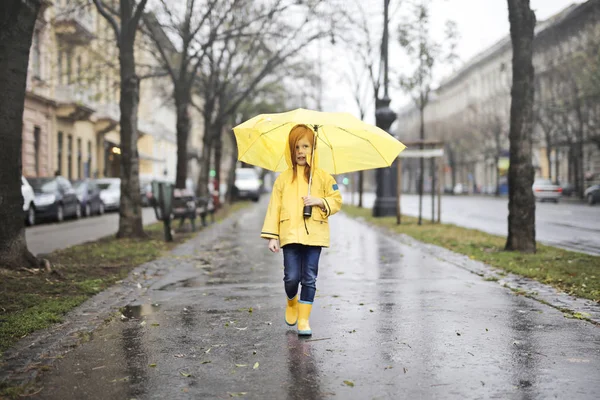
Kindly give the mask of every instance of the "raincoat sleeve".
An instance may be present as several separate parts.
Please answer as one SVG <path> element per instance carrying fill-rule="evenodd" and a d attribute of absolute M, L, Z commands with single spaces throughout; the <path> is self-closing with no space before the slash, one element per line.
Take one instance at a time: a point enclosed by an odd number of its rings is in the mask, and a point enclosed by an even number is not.
<path fill-rule="evenodd" d="M 326 174 L 325 180 L 326 184 L 326 195 L 323 199 L 325 204 L 325 209 L 320 211 L 327 217 L 332 215 L 336 213 L 341 209 L 342 203 L 342 197 L 337 184 L 334 178 L 330 175 Z"/>
<path fill-rule="evenodd" d="M 279 176 L 274 183 L 267 212 L 266 213 L 263 226 L 261 232 L 261 237 L 267 239 L 279 239 L 279 227 L 282 198 L 282 188 L 283 180 Z"/>

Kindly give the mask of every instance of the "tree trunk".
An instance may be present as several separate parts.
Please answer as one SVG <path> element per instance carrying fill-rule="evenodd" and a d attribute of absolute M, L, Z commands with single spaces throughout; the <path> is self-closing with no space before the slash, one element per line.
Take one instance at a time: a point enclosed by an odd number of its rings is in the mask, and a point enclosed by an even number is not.
<path fill-rule="evenodd" d="M 217 181 L 220 182 L 221 178 L 222 149 L 223 145 L 222 136 L 223 123 L 218 123 L 215 129 L 213 141 L 214 159 L 214 165 L 216 176 Z"/>
<path fill-rule="evenodd" d="M 136 75 L 134 49 L 135 34 L 127 29 L 123 29 L 122 38 L 119 48 L 120 72 L 121 83 L 120 112 L 120 134 L 122 155 L 120 176 L 121 180 L 121 196 L 119 212 L 119 229 L 117 233 L 117 238 L 136 238 L 145 237 L 142 221 L 142 213 L 139 177 L 139 156 L 137 148 L 138 135 L 137 124 L 139 97 L 139 79 Z M 129 22 L 130 18 L 121 15 L 122 20 Z M 122 12 L 125 7 L 121 6 Z"/>
<path fill-rule="evenodd" d="M 0 231 L 0 267 L 15 269 L 23 267 L 35 267 L 39 265 L 38 260 L 28 251 L 24 228 L 23 199 L 21 192 L 22 156 L 22 125 L 29 54 L 35 24 L 42 1 L 3 0 L 0 4 L 0 89 L 0 137 L 4 140 L 0 149 L 0 220 L 2 224 Z"/>
<path fill-rule="evenodd" d="M 227 183 L 226 200 L 230 204 L 233 200 L 233 190 L 235 182 L 235 172 L 237 164 L 238 153 L 237 146 L 233 146 L 233 149 L 230 161 L 230 167 L 228 175 Z M 233 132 L 231 129 L 230 134 L 235 142 L 235 137 Z"/>
<path fill-rule="evenodd" d="M 422 225 L 422 213 L 423 191 L 424 182 L 425 170 L 424 172 L 425 165 L 425 161 L 423 157 L 420 157 L 419 178 L 418 192 L 419 194 L 419 206 L 418 225 Z M 419 109 L 420 115 L 420 140 L 423 141 L 425 138 L 425 132 L 424 111 L 424 107 L 421 106 Z M 424 146 L 422 142 L 419 149 L 423 150 Z"/>
<path fill-rule="evenodd" d="M 559 182 L 560 182 L 560 159 L 559 154 L 560 150 L 559 147 L 556 147 L 555 152 L 555 173 L 556 181 Z"/>
<path fill-rule="evenodd" d="M 535 229 L 535 200 L 532 189 L 534 170 L 532 162 L 533 103 L 534 99 L 534 69 L 532 64 L 534 29 L 536 23 L 535 14 L 531 9 L 529 0 L 508 0 L 510 30 L 513 52 L 512 66 L 513 70 L 513 82 L 511 91 L 510 144 L 510 162 L 508 174 L 509 197 L 508 235 L 505 249 L 530 253 L 536 252 Z"/>
<path fill-rule="evenodd" d="M 177 134 L 177 157 L 176 178 L 175 187 L 183 190 L 186 186 L 188 160 L 187 149 L 188 140 L 191 124 L 189 109 L 191 101 L 189 88 L 175 88 L 175 97 L 177 116 L 176 128 Z"/>
<path fill-rule="evenodd" d="M 205 197 L 208 193 L 208 180 L 211 162 L 212 131 L 211 127 L 209 122 L 205 119 L 206 123 L 204 133 L 202 152 L 197 187 L 196 189 L 198 197 Z"/>
<path fill-rule="evenodd" d="M 497 154 L 494 158 L 494 163 L 495 163 L 494 167 L 495 175 L 495 185 L 496 189 L 495 192 L 495 196 L 498 197 L 500 196 L 500 184 L 499 179 L 500 175 L 499 166 L 498 167 L 500 157 Z"/>
<path fill-rule="evenodd" d="M 547 146 L 546 156 L 548 165 L 548 179 L 552 180 L 552 159 L 551 154 L 552 148 L 549 146 Z M 556 184 L 557 179 L 555 179 L 554 181 Z"/>

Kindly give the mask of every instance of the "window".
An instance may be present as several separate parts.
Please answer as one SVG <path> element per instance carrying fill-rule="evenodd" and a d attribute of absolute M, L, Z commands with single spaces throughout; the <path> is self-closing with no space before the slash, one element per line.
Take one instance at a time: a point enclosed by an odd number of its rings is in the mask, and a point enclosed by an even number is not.
<path fill-rule="evenodd" d="M 32 62 L 34 78 L 41 79 L 41 62 L 40 39 L 40 33 L 37 29 L 33 34 L 32 45 L 32 53 L 31 62 Z"/>
<path fill-rule="evenodd" d="M 39 126 L 35 126 L 34 129 L 34 155 L 35 171 L 36 175 L 40 176 L 40 169 L 39 171 L 40 161 L 40 142 L 41 130 Z"/>
<path fill-rule="evenodd" d="M 72 82 L 72 50 L 68 50 L 66 54 L 67 57 L 66 62 L 66 70 L 67 80 L 67 84 L 71 84 Z"/>
<path fill-rule="evenodd" d="M 79 56 L 77 58 L 77 80 L 80 84 L 82 81 L 82 58 L 83 57 Z"/>
<path fill-rule="evenodd" d="M 63 83 L 63 51 L 59 50 L 58 52 L 57 67 L 57 77 L 59 85 Z"/>
<path fill-rule="evenodd" d="M 73 140 L 72 135 L 68 135 L 67 138 L 67 172 L 68 179 L 73 179 L 72 172 L 72 138 Z"/>
<path fill-rule="evenodd" d="M 57 173 L 58 175 L 62 175 L 62 160 L 63 140 L 63 132 L 59 131 L 58 133 L 57 154 Z"/>
<path fill-rule="evenodd" d="M 82 179 L 82 163 L 83 159 L 82 152 L 82 142 L 81 138 L 77 138 L 77 177 L 78 179 Z"/>
<path fill-rule="evenodd" d="M 87 150 L 87 156 L 88 156 L 87 160 L 86 177 L 89 178 L 91 177 L 92 156 L 92 142 L 90 141 L 88 141 Z"/>

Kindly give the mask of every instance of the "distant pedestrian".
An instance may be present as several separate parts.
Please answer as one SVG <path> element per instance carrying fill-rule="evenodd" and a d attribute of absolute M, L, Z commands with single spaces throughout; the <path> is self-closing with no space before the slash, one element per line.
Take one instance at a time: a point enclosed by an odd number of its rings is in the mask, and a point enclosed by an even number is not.
<path fill-rule="evenodd" d="M 322 248 L 329 247 L 329 230 L 328 217 L 339 211 L 342 204 L 342 197 L 335 180 L 330 174 L 318 167 L 318 157 L 314 157 L 315 137 L 313 130 L 306 125 L 296 125 L 290 130 L 286 152 L 287 170 L 281 173 L 274 183 L 269 206 L 260 237 L 268 239 L 268 249 L 275 253 L 279 252 L 280 246 L 283 250 L 284 266 L 284 286 L 287 297 L 287 306 L 285 312 L 285 321 L 290 327 L 297 323 L 298 335 L 307 336 L 312 334 L 309 319 L 315 295 L 319 260 Z M 307 217 L 303 216 L 303 209 L 306 205 L 311 207 L 311 215 Z M 311 196 L 307 196 L 312 168 Z M 298 294 L 300 283 L 302 285 L 299 299 Z"/>

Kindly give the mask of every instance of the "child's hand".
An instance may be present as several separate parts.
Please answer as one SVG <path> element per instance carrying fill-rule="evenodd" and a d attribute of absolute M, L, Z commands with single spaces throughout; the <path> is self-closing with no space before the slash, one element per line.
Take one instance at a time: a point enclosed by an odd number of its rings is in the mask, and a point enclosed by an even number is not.
<path fill-rule="evenodd" d="M 302 198 L 305 206 L 318 206 L 322 208 L 324 207 L 324 203 L 322 198 L 315 197 L 311 196 L 304 196 Z"/>
<path fill-rule="evenodd" d="M 279 252 L 279 243 L 278 239 L 270 239 L 268 243 L 268 247 L 271 252 L 275 253 Z"/>

